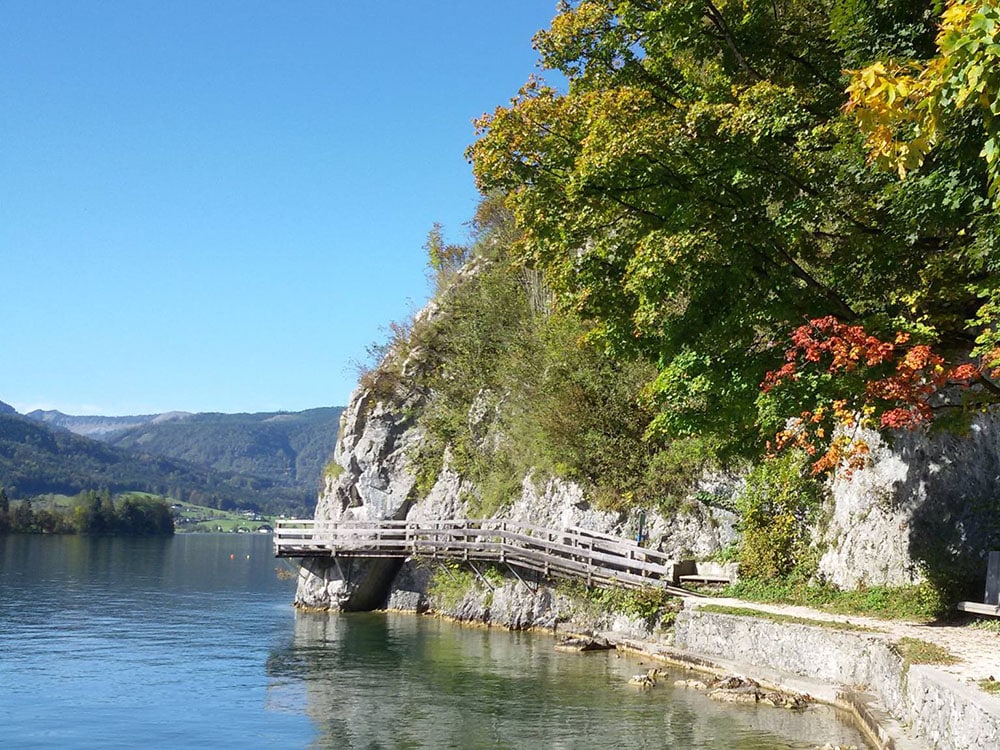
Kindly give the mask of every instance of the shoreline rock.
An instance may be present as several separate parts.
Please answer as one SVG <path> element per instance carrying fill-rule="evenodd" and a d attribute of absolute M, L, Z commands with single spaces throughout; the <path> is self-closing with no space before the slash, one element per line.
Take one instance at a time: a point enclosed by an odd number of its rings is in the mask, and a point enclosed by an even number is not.
<path fill-rule="evenodd" d="M 579 653 L 584 653 L 598 651 L 614 650 L 615 646 L 611 642 L 604 638 L 565 636 L 557 640 L 554 647 L 556 651 Z"/>

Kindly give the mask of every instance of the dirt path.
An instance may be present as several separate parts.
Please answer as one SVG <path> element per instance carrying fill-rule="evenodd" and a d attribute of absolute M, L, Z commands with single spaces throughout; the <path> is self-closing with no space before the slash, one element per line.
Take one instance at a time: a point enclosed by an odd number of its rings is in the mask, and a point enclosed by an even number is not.
<path fill-rule="evenodd" d="M 900 621 L 891 621 L 859 616 L 838 615 L 802 606 L 764 604 L 734 599 L 714 598 L 689 600 L 684 605 L 696 607 L 705 604 L 713 604 L 746 608 L 809 619 L 849 623 L 866 627 L 885 634 L 890 640 L 897 641 L 903 638 L 913 638 L 932 643 L 945 649 L 959 659 L 956 663 L 948 665 L 936 665 L 938 669 L 951 674 L 960 679 L 973 682 L 992 677 L 1000 681 L 1000 633 L 982 630 L 959 624 L 923 624 Z"/>

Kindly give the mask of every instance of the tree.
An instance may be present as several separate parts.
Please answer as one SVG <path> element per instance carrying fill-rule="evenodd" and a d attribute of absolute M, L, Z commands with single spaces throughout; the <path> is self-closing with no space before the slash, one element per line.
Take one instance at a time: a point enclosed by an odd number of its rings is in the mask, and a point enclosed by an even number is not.
<path fill-rule="evenodd" d="M 10 527 L 10 505 L 8 496 L 4 487 L 0 486 L 0 533 L 4 533 L 8 531 Z"/>
<path fill-rule="evenodd" d="M 81 493 L 78 497 L 77 506 L 74 511 L 74 524 L 79 532 L 85 534 L 101 534 L 106 530 L 104 518 L 101 512 L 101 498 L 98 493 L 92 490 L 88 490 Z"/>
<path fill-rule="evenodd" d="M 909 334 L 898 333 L 894 340 L 884 341 L 867 333 L 863 327 L 843 324 L 832 317 L 808 321 L 793 332 L 783 367 L 766 375 L 758 402 L 763 419 L 776 434 L 773 450 L 794 446 L 815 457 L 813 472 L 832 471 L 845 464 L 848 471 L 865 463 L 869 448 L 858 432 L 859 428 L 890 429 L 914 429 L 935 420 L 935 412 L 951 407 L 965 408 L 970 401 L 954 396 L 982 378 L 978 368 L 968 363 L 950 366 L 926 344 L 911 344 Z"/>
<path fill-rule="evenodd" d="M 450 282 L 454 279 L 455 275 L 470 258 L 470 251 L 467 246 L 455 244 L 447 244 L 444 239 L 443 226 L 439 223 L 435 223 L 429 233 L 424 248 L 428 258 L 428 264 L 435 290 L 439 292 L 446 288 Z"/>
<path fill-rule="evenodd" d="M 948 184 L 948 202 L 969 205 L 969 225 L 961 253 L 949 259 L 980 304 L 971 311 L 969 326 L 978 336 L 973 354 L 981 355 L 991 377 L 1000 376 L 1000 286 L 996 281 L 997 210 L 1000 205 L 1000 74 L 1000 8 L 992 1 L 978 3 L 949 0 L 944 6 L 932 55 L 897 55 L 860 68 L 852 73 L 847 107 L 865 136 L 871 162 L 897 172 L 901 180 L 926 183 L 936 180 Z M 992 200 L 988 202 L 981 187 L 985 184 Z"/>
<path fill-rule="evenodd" d="M 16 532 L 23 533 L 34 531 L 34 514 L 31 501 L 30 499 L 25 499 L 19 503 L 13 512 L 11 522 L 11 529 Z"/>
<path fill-rule="evenodd" d="M 865 136 L 872 160 L 896 170 L 903 179 L 909 171 L 920 167 L 931 150 L 956 135 L 982 143 L 978 156 L 985 161 L 990 193 L 1000 203 L 1000 125 L 995 116 L 1000 110 L 1000 12 L 995 2 L 967 2 L 963 0 L 948 0 L 943 10 L 935 42 L 937 54 L 924 58 L 912 56 L 875 62 L 853 73 L 849 94 L 848 110 L 853 112 Z M 972 121 L 961 116 L 968 113 Z"/>
<path fill-rule="evenodd" d="M 570 83 L 564 94 L 532 78 L 512 103 L 480 118 L 478 141 L 468 150 L 480 189 L 503 191 L 520 228 L 518 262 L 542 270 L 563 305 L 589 321 L 590 337 L 615 356 L 646 358 L 659 368 L 646 393 L 658 409 L 648 433 L 668 437 L 713 434 L 726 451 L 759 449 L 765 421 L 758 412 L 760 387 L 768 372 L 780 369 L 789 338 L 804 321 L 829 318 L 887 340 L 903 333 L 956 365 L 966 360 L 985 328 L 982 283 L 992 269 L 996 217 L 990 214 L 963 141 L 942 151 L 941 159 L 956 159 L 956 175 L 943 168 L 906 183 L 869 163 L 862 136 L 850 112 L 842 70 L 873 54 L 933 54 L 933 29 L 918 3 L 841 2 L 830 5 L 793 0 L 716 3 L 711 0 L 653 3 L 632 0 L 564 2 L 549 29 L 535 36 L 543 67 L 563 73 Z M 864 38 L 880 40 L 867 50 L 858 44 Z"/>

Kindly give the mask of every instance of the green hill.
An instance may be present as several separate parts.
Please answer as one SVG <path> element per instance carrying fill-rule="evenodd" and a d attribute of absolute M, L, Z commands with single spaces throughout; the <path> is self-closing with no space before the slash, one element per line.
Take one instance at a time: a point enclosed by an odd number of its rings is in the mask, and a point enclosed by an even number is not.
<path fill-rule="evenodd" d="M 118 432 L 109 433 L 104 438 L 110 445 L 181 460 L 221 471 L 264 478 L 283 486 L 304 488 L 316 494 L 323 468 L 333 453 L 342 407 L 326 407 L 297 412 L 238 414 L 203 413 L 186 415 L 168 420 L 156 420 Z"/>
<path fill-rule="evenodd" d="M 105 487 L 113 492 L 144 491 L 220 508 L 247 508 L 272 513 L 307 513 L 315 503 L 315 489 L 289 486 L 270 479 L 201 467 L 181 460 L 113 446 L 52 427 L 14 413 L 0 413 L 0 483 L 12 498 L 22 498 L 51 493 L 72 495 L 84 490 Z"/>
<path fill-rule="evenodd" d="M 325 407 L 296 412 L 242 413 L 238 414 L 171 412 L 160 414 L 115 417 L 70 415 L 57 411 L 33 411 L 24 416 L 33 420 L 114 446 L 147 454 L 175 459 L 218 471 L 262 478 L 279 486 L 301 489 L 313 494 L 318 490 L 323 468 L 333 453 L 342 407 Z"/>

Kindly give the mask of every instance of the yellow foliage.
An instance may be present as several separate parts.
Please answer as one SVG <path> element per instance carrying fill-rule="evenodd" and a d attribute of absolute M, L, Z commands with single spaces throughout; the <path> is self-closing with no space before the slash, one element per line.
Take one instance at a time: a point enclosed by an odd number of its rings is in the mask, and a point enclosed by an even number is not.
<path fill-rule="evenodd" d="M 949 115 L 971 105 L 982 107 L 986 139 L 982 154 L 987 163 L 991 191 L 1000 206 L 1000 165 L 997 158 L 998 128 L 993 116 L 1000 108 L 1000 16 L 995 0 L 974 3 L 951 0 L 943 10 L 936 42 L 939 54 L 927 61 L 900 63 L 877 62 L 859 70 L 845 72 L 851 76 L 845 110 L 852 114 L 865 136 L 870 158 L 882 167 L 896 171 L 901 179 L 922 165 L 925 157 L 942 138 L 943 123 Z"/>

